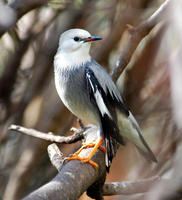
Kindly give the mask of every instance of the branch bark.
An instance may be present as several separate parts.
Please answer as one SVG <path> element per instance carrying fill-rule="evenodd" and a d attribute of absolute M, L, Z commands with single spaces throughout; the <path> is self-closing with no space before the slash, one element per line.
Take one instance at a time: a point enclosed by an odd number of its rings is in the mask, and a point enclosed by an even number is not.
<path fill-rule="evenodd" d="M 149 32 L 153 29 L 156 24 L 160 22 L 163 18 L 161 17 L 165 16 L 163 15 L 168 13 L 166 12 L 169 7 L 169 5 L 171 2 L 171 0 L 166 0 L 154 13 L 154 14 L 149 17 L 145 22 L 136 27 L 131 27 L 133 26 L 128 25 L 128 31 L 130 36 L 127 44 L 126 47 L 121 54 L 120 58 L 118 60 L 112 70 L 110 74 L 111 74 L 113 80 L 116 81 L 128 64 L 134 52 L 141 41 L 145 36 L 149 34 Z"/>
<path fill-rule="evenodd" d="M 101 194 L 102 185 L 104 184 L 106 173 L 104 152 L 98 150 L 94 156 L 92 160 L 100 166 L 97 168 L 95 168 L 89 164 L 83 164 L 77 160 L 68 161 L 70 162 L 65 161 L 62 166 L 60 171 L 56 177 L 51 181 L 37 190 L 27 196 L 22 200 L 48 200 L 57 199 L 62 200 L 67 199 L 71 200 L 78 199 L 80 195 L 84 192 L 90 188 L 93 184 L 100 185 L 95 192 L 96 193 L 91 196 L 95 198 L 100 196 L 100 198 L 96 198 L 101 200 Z M 93 128 L 87 130 L 85 140 L 86 138 L 86 143 L 93 142 L 97 139 L 97 130 L 94 126 Z M 78 155 L 82 157 L 88 156 L 91 150 L 91 148 L 85 149 Z"/>
<path fill-rule="evenodd" d="M 105 163 L 104 154 L 102 151 L 98 150 L 92 159 L 95 162 L 100 166 L 95 168 L 89 164 L 84 164 L 77 160 L 73 160 L 68 162 L 63 158 L 63 154 L 55 144 L 48 145 L 48 151 L 51 162 L 58 171 L 58 175 L 51 181 L 44 185 L 27 196 L 22 200 L 40 200 L 38 199 L 45 200 L 58 199 L 60 200 L 65 199 L 74 200 L 79 198 L 83 192 L 87 191 L 88 194 L 93 198 L 102 200 L 102 196 L 119 195 L 134 195 L 140 193 L 147 193 L 152 186 L 157 184 L 164 185 L 170 181 L 167 179 L 162 179 L 157 176 L 146 179 L 139 180 L 135 181 L 111 182 L 104 184 L 106 175 Z M 46 134 L 32 129 L 28 129 L 20 126 L 12 125 L 9 129 L 47 140 L 54 140 L 61 142 L 69 141 L 66 139 L 72 137 L 64 137 L 58 136 L 62 139 L 56 140 L 57 136 L 49 135 L 53 137 L 45 137 Z M 83 134 L 83 131 L 77 132 L 83 135 L 86 143 L 95 142 L 97 139 L 97 127 L 91 127 L 86 130 L 85 134 Z M 81 157 L 86 157 L 91 152 L 91 148 L 85 149 L 78 155 Z M 181 197 L 177 191 L 171 191 L 170 194 L 175 194 Z"/>
<path fill-rule="evenodd" d="M 113 182 L 109 182 L 105 183 L 102 189 L 102 194 L 103 196 L 120 195 L 131 195 L 135 194 L 148 192 L 151 187 L 156 184 L 162 184 L 168 182 L 168 180 L 166 179 L 162 179 L 158 176 L 155 176 L 150 178 L 138 180 L 136 181 L 131 181 Z M 59 149 L 56 144 L 52 144 L 48 146 L 48 151 L 50 160 L 54 167 L 60 172 L 63 164 L 63 155 L 61 151 Z"/>
<path fill-rule="evenodd" d="M 73 160 L 68 162 L 63 160 L 63 155 L 60 151 L 55 144 L 51 144 L 48 148 L 49 155 L 51 162 L 56 168 L 59 172 L 57 176 L 53 180 L 46 184 L 27 196 L 22 200 L 38 200 L 65 199 L 73 200 L 79 198 L 80 195 L 87 190 L 89 191 L 91 186 L 95 190 L 94 184 L 98 187 L 94 193 L 89 193 L 92 197 L 98 199 L 102 199 L 102 195 L 108 196 L 109 195 L 131 195 L 139 193 L 143 193 L 147 192 L 152 185 L 161 182 L 166 182 L 166 180 L 161 180 L 158 176 L 147 179 L 135 181 L 113 182 L 104 184 L 106 174 L 104 154 L 102 151 L 98 150 L 94 156 L 93 159 L 94 162 L 98 163 L 99 167 L 95 169 L 89 164 L 83 164 L 77 160 Z M 86 143 L 93 142 L 97 139 L 97 131 L 96 127 L 92 127 L 86 131 L 85 137 Z M 88 149 L 84 149 L 79 155 L 80 157 L 84 157 L 88 155 L 92 148 Z M 21 130 L 20 132 L 24 131 L 23 133 L 32 131 L 32 129 L 24 129 L 22 127 L 17 131 Z M 33 130 L 33 134 L 31 134 L 32 136 L 38 131 Z"/>
<path fill-rule="evenodd" d="M 109 182 L 104 184 L 103 189 L 103 194 L 104 196 L 119 195 L 131 195 L 140 193 L 144 193 L 148 192 L 153 185 L 159 183 L 161 184 L 167 182 L 167 180 L 163 179 L 163 180 L 159 177 L 157 176 L 155 176 L 150 178 L 144 179 L 143 179 L 135 181 L 131 181 L 113 182 Z"/>

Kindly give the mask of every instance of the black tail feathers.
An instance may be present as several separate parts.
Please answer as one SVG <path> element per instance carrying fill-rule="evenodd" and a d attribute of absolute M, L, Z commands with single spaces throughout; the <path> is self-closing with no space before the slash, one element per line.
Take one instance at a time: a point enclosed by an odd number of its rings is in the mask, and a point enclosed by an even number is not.
<path fill-rule="evenodd" d="M 106 113 L 105 115 L 101 117 L 102 131 L 104 135 L 105 139 L 105 143 L 107 151 L 106 156 L 106 168 L 109 173 L 109 169 L 112 162 L 112 160 L 115 155 L 118 148 L 118 143 L 125 145 L 123 144 L 125 144 L 123 139 L 121 135 L 119 133 L 119 129 L 117 125 L 114 120 L 110 118 Z"/>

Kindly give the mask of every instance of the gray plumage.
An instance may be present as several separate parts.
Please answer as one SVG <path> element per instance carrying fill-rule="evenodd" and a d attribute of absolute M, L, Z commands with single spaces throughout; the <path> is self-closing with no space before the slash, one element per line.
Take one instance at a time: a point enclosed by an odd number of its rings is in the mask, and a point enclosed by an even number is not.
<path fill-rule="evenodd" d="M 55 81 L 57 90 L 60 97 L 67 108 L 75 115 L 79 118 L 89 123 L 91 123 L 101 127 L 99 138 L 104 136 L 106 139 L 106 145 L 109 149 L 106 155 L 106 164 L 109 168 L 115 149 L 112 148 L 118 142 L 124 144 L 123 138 L 127 138 L 136 145 L 145 156 L 154 161 L 157 160 L 142 136 L 141 131 L 133 115 L 124 102 L 117 88 L 111 78 L 101 66 L 89 56 L 90 42 L 100 38 L 92 38 L 90 34 L 86 31 L 81 29 L 71 29 L 62 34 L 60 38 L 59 47 L 54 61 Z"/>
<path fill-rule="evenodd" d="M 118 100 L 123 101 L 119 93 L 114 84 L 111 80 L 110 76 L 106 73 L 104 69 L 99 66 L 94 60 L 88 61 L 79 66 L 68 66 L 68 67 L 64 69 L 60 68 L 55 59 L 55 65 L 54 63 L 55 69 L 54 67 L 55 73 L 56 87 L 59 92 L 60 89 L 62 94 L 60 97 L 65 105 L 66 105 L 71 112 L 79 118 L 80 118 L 90 123 L 97 125 L 101 122 L 98 116 L 97 110 L 93 104 L 91 103 L 88 91 L 87 86 L 85 75 L 85 68 L 88 67 L 93 71 L 96 77 L 102 84 L 104 91 L 107 92 L 106 90 L 106 86 L 117 96 Z"/>

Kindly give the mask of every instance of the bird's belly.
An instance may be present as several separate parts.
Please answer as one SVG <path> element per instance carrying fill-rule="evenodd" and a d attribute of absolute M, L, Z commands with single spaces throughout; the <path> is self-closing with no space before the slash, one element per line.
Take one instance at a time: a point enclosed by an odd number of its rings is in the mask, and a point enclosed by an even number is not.
<path fill-rule="evenodd" d="M 74 99 L 71 98 L 73 97 L 68 97 L 62 96 L 62 98 L 61 98 L 66 107 L 76 116 L 86 122 L 89 123 L 96 125 L 99 123 L 97 117 L 96 113 L 90 104 L 90 102 L 83 102 L 85 101 L 79 98 L 78 99 L 74 97 Z"/>
<path fill-rule="evenodd" d="M 60 85 L 57 81 L 56 83 L 56 88 L 59 95 L 61 99 L 64 104 L 75 116 L 88 123 L 95 124 L 93 125 L 97 125 L 99 124 L 99 120 L 96 109 L 95 109 L 93 105 L 91 104 L 90 99 L 87 95 L 86 97 L 86 91 L 83 91 L 84 89 L 78 86 L 77 88 L 71 88 L 72 84 L 68 86 L 69 85 Z"/>
<path fill-rule="evenodd" d="M 73 108 L 73 110 L 70 106 L 71 109 L 69 110 L 76 116 L 86 122 L 91 124 L 98 125 L 99 122 L 96 115 L 91 111 L 87 109 L 85 109 L 81 106 L 79 107 L 78 108 L 78 109 Z"/>

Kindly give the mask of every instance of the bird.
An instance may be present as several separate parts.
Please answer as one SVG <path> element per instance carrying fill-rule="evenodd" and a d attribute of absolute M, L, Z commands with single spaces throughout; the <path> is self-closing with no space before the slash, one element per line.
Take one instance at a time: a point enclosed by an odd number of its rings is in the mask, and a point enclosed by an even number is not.
<path fill-rule="evenodd" d="M 54 58 L 54 68 L 55 84 L 57 92 L 63 103 L 76 117 L 88 123 L 96 125 L 98 127 L 97 140 L 92 151 L 87 158 L 81 158 L 75 154 L 76 155 L 69 159 L 78 159 L 84 162 L 88 162 L 97 168 L 99 166 L 90 160 L 98 148 L 101 148 L 101 145 L 104 141 L 105 147 L 105 160 L 106 168 L 109 172 L 109 169 L 116 151 L 117 144 L 125 145 L 127 140 L 131 141 L 144 156 L 149 160 L 157 162 L 157 159 L 145 140 L 143 136 L 140 128 L 137 122 L 120 93 L 117 87 L 110 76 L 101 65 L 98 64 L 90 55 L 91 42 L 102 40 L 102 37 L 94 36 L 84 29 L 74 28 L 75 29 L 70 29 L 61 34 L 59 41 L 59 44 L 57 52 Z"/>

